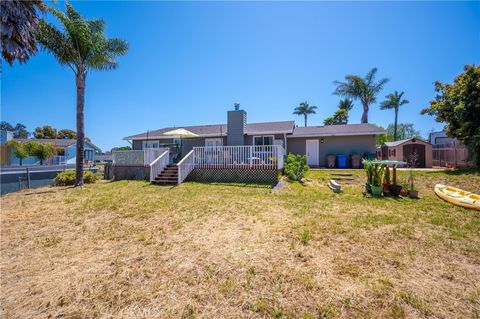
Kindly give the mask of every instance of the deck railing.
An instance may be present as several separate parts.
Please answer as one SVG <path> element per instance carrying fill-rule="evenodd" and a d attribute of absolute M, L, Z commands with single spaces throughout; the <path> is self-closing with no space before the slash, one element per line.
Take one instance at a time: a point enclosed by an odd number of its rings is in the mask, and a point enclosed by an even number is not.
<path fill-rule="evenodd" d="M 142 150 L 134 150 L 116 151 L 112 152 L 112 161 L 114 165 L 126 165 L 126 166 L 130 165 L 134 166 L 143 165 L 148 166 L 157 158 L 166 151 L 170 148 L 149 148 Z"/>
<path fill-rule="evenodd" d="M 186 178 L 190 172 L 194 169 L 194 150 L 192 150 L 177 164 L 178 168 L 178 184 L 182 183 Z"/>
<path fill-rule="evenodd" d="M 149 164 L 150 170 L 150 182 L 154 181 L 158 174 L 160 174 L 165 168 L 169 163 L 169 150 L 167 149 Z"/>
<path fill-rule="evenodd" d="M 166 151 L 170 151 L 168 147 L 162 147 L 160 148 L 148 148 L 144 149 L 144 165 L 149 165 L 161 155 Z"/>
<path fill-rule="evenodd" d="M 285 152 L 282 146 L 276 145 L 267 145 L 263 146 L 226 146 L 204 147 L 193 147 L 194 157 L 194 168 L 247 168 L 254 169 L 258 168 L 269 169 L 283 169 L 283 159 Z"/>
<path fill-rule="evenodd" d="M 142 150 L 127 150 L 123 151 L 116 151 L 112 152 L 112 160 L 114 165 L 144 165 L 144 151 Z"/>

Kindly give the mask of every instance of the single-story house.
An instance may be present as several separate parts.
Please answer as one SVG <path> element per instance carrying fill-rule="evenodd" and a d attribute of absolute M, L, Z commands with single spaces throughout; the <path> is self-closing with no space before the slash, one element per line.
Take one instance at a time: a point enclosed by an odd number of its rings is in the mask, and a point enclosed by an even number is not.
<path fill-rule="evenodd" d="M 168 127 L 128 136 L 123 139 L 131 142 L 133 150 L 142 150 L 146 148 L 177 147 L 181 144 L 181 152 L 183 156 L 191 151 L 193 147 L 232 146 L 244 146 L 281 145 L 287 153 L 306 155 L 308 164 L 313 167 L 326 167 L 326 156 L 342 154 L 348 156 L 355 154 L 363 156 L 367 154 L 375 154 L 375 136 L 386 132 L 381 128 L 372 124 L 354 124 L 323 126 L 297 127 L 294 121 L 287 121 L 252 123 L 248 123 L 246 110 L 236 109 L 227 112 L 227 124 L 222 124 L 175 127 Z M 198 135 L 197 137 L 187 137 L 182 138 L 162 135 L 166 132 L 182 128 Z"/>
<path fill-rule="evenodd" d="M 382 146 L 377 149 L 377 159 L 388 160 L 392 160 L 405 161 L 411 163 L 413 154 L 417 154 L 417 158 L 415 163 L 415 167 L 422 168 L 432 168 L 432 145 L 429 143 L 419 139 L 415 138 L 411 138 L 390 142 L 385 142 Z"/>
<path fill-rule="evenodd" d="M 12 139 L 16 141 L 23 143 L 30 141 L 35 141 L 41 143 L 49 143 L 59 149 L 59 153 L 55 156 L 49 159 L 42 164 L 46 165 L 75 164 L 76 158 L 76 139 Z M 102 151 L 90 141 L 85 141 L 84 146 L 84 160 L 90 162 L 94 162 L 97 151 L 98 153 Z M 5 161 L 2 160 L 2 165 L 20 165 L 20 159 L 15 156 L 14 152 L 4 145 L 5 150 L 1 155 L 5 154 Z M 30 156 L 22 160 L 22 165 L 40 165 L 40 160 L 34 156 Z"/>

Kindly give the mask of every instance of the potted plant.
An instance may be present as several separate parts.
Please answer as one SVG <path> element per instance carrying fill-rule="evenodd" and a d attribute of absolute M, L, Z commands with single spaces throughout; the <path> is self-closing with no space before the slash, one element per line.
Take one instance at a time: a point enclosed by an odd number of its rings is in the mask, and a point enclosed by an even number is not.
<path fill-rule="evenodd" d="M 384 196 L 390 196 L 390 189 L 391 185 L 390 176 L 390 171 L 388 166 L 385 167 L 383 186 L 383 192 Z"/>
<path fill-rule="evenodd" d="M 372 170 L 372 182 L 370 186 L 371 187 L 372 195 L 377 196 L 381 196 L 382 194 L 383 189 L 382 185 L 383 177 L 385 166 L 384 164 L 380 165 L 378 164 L 374 164 Z"/>
<path fill-rule="evenodd" d="M 367 176 L 367 180 L 365 184 L 365 188 L 366 192 L 371 194 L 372 175 L 372 170 L 373 166 L 370 160 L 366 159 L 365 158 L 362 162 L 363 165 Z"/>
<path fill-rule="evenodd" d="M 411 167 L 408 182 L 408 194 L 410 198 L 414 199 L 418 198 L 418 191 L 415 186 L 414 181 L 413 173 L 413 169 Z M 415 155 L 414 153 L 413 155 Z"/>
<path fill-rule="evenodd" d="M 393 177 L 392 184 L 390 188 L 390 192 L 392 196 L 398 197 L 401 194 L 402 186 L 397 184 L 397 176 L 396 172 L 397 164 L 394 164 L 392 169 L 393 173 Z"/>

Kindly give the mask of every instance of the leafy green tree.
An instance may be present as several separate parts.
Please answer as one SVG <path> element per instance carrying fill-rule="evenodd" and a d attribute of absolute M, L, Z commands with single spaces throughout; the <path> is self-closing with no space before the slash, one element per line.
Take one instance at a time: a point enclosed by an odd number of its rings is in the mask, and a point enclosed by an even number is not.
<path fill-rule="evenodd" d="M 68 129 L 63 129 L 58 131 L 57 138 L 62 139 L 76 139 L 77 137 L 77 135 L 75 131 Z"/>
<path fill-rule="evenodd" d="M 37 127 L 33 133 L 33 136 L 38 139 L 56 139 L 58 134 L 56 129 L 49 125 L 45 125 L 42 127 Z"/>
<path fill-rule="evenodd" d="M 14 127 L 9 123 L 5 121 L 1 121 L 0 126 L 0 130 L 9 131 L 14 131 Z"/>
<path fill-rule="evenodd" d="M 368 123 L 368 113 L 370 105 L 376 102 L 376 98 L 385 85 L 389 81 L 386 77 L 375 82 L 375 79 L 378 69 L 373 67 L 364 78 L 356 75 L 347 75 L 345 78 L 345 82 L 335 81 L 334 83 L 337 87 L 334 94 L 354 99 L 358 99 L 361 101 L 363 108 L 363 112 L 361 120 L 361 123 Z"/>
<path fill-rule="evenodd" d="M 14 155 L 19 159 L 20 165 L 20 167 L 23 163 L 23 160 L 29 156 L 29 152 L 24 143 L 19 142 L 15 140 L 11 140 L 6 143 L 7 146 L 12 148 Z"/>
<path fill-rule="evenodd" d="M 51 157 L 55 156 L 58 152 L 58 149 L 55 147 L 50 143 L 40 143 L 36 141 L 32 140 L 25 143 L 25 147 L 29 155 L 37 157 L 40 161 L 40 165 L 43 165 L 43 162 Z"/>
<path fill-rule="evenodd" d="M 119 66 L 115 58 L 126 54 L 129 45 L 123 40 L 116 38 L 107 38 L 105 35 L 105 22 L 101 19 L 88 20 L 82 16 L 67 1 L 66 6 L 66 14 L 54 8 L 48 8 L 59 21 L 62 29 L 59 29 L 54 25 L 42 20 L 39 25 L 39 31 L 37 37 L 38 42 L 55 57 L 60 64 L 68 66 L 74 73 L 77 93 L 77 104 L 76 109 L 77 125 L 76 130 L 77 134 L 76 153 L 76 186 L 83 186 L 84 139 L 85 141 L 84 123 L 84 113 L 85 87 L 88 71 L 93 70 L 113 70 Z"/>
<path fill-rule="evenodd" d="M 346 98 L 339 101 L 339 103 L 338 108 L 341 109 L 346 110 L 348 113 L 353 107 L 353 100 L 349 98 Z"/>
<path fill-rule="evenodd" d="M 395 113 L 394 128 L 393 140 L 396 141 L 397 139 L 397 131 L 398 113 L 400 106 L 404 105 L 409 103 L 409 101 L 405 99 L 403 99 L 404 92 L 403 91 L 399 93 L 400 92 L 396 91 L 393 93 L 389 94 L 386 96 L 386 100 L 381 103 L 380 105 L 380 109 L 385 110 L 390 109 L 394 109 Z"/>
<path fill-rule="evenodd" d="M 0 2 L 1 20 L 2 25 L 0 29 L 1 37 L 2 56 L 11 66 L 16 59 L 21 63 L 25 63 L 31 56 L 37 52 L 35 35 L 39 22 L 37 14 L 37 10 L 41 11 L 45 11 L 45 6 L 42 1 L 38 0 L 20 1 L 5 0 Z"/>
<path fill-rule="evenodd" d="M 111 152 L 116 151 L 128 150 L 132 150 L 133 149 L 129 146 L 122 146 L 120 147 L 115 147 L 111 149 Z"/>
<path fill-rule="evenodd" d="M 411 123 L 400 123 L 398 124 L 397 125 L 397 135 L 398 139 L 400 139 L 421 138 L 420 132 L 417 130 L 415 130 L 414 125 Z M 394 139 L 395 128 L 395 124 L 389 124 L 386 130 L 388 135 L 390 136 L 390 140 L 393 141 Z"/>
<path fill-rule="evenodd" d="M 415 126 L 411 123 L 397 123 L 397 133 L 398 139 L 421 138 L 420 132 L 413 127 Z M 386 134 L 376 135 L 376 145 L 381 146 L 385 142 L 389 142 L 394 141 L 394 137 L 395 125 L 393 124 L 389 124 L 386 130 Z"/>
<path fill-rule="evenodd" d="M 16 138 L 26 139 L 29 138 L 30 134 L 27 130 L 25 125 L 21 123 L 17 123 L 14 129 L 13 137 Z"/>
<path fill-rule="evenodd" d="M 344 109 L 339 109 L 334 113 L 333 117 L 326 118 L 324 121 L 324 125 L 334 125 L 347 124 L 348 120 L 348 111 Z"/>
<path fill-rule="evenodd" d="M 480 165 L 480 66 L 470 65 L 466 65 L 463 72 L 455 78 L 453 84 L 445 84 L 438 81 L 434 83 L 436 95 L 434 100 L 430 101 L 430 106 L 422 110 L 420 114 L 426 114 L 434 116 L 436 121 L 446 123 L 445 129 L 448 136 L 456 138 L 468 147 L 470 158 Z"/>
<path fill-rule="evenodd" d="M 307 101 L 300 103 L 294 110 L 293 114 L 298 115 L 302 115 L 304 116 L 304 120 L 305 128 L 307 125 L 307 119 L 308 115 L 312 114 L 316 114 L 316 111 L 314 111 L 318 108 L 315 106 L 310 106 Z"/>

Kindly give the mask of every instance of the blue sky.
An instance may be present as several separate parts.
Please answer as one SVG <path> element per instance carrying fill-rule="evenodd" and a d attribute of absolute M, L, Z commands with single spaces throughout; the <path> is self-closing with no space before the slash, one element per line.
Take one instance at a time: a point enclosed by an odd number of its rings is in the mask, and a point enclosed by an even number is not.
<path fill-rule="evenodd" d="M 298 125 L 303 125 L 303 119 L 292 114 L 293 108 L 305 100 L 318 107 L 318 112 L 309 119 L 309 125 L 319 125 L 336 110 L 339 97 L 332 95 L 335 80 L 342 80 L 346 74 L 364 74 L 374 66 L 378 67 L 380 76 L 392 79 L 379 97 L 379 102 L 393 90 L 405 91 L 405 97 L 411 101 L 400 112 L 400 122 L 410 122 L 425 135 L 433 129 L 442 129 L 431 117 L 419 115 L 419 111 L 434 97 L 433 84 L 435 80 L 451 82 L 466 64 L 480 64 L 480 2 L 392 2 L 174 2 L 86 1 L 71 3 L 85 16 L 91 18 L 103 17 L 107 24 L 107 35 L 126 39 L 130 45 L 129 54 L 119 59 L 120 69 L 109 72 L 93 72 L 88 75 L 86 97 L 86 134 L 102 149 L 107 150 L 114 146 L 125 145 L 124 136 L 168 126 L 225 123 L 227 112 L 237 100 L 247 112 L 249 122 L 296 120 Z M 48 124 L 58 128 L 75 128 L 75 85 L 73 73 L 68 68 L 59 66 L 51 55 L 41 51 L 25 65 L 15 64 L 11 67 L 3 61 L 1 96 L 1 118 L 12 123 L 23 122 L 32 132 L 36 126 Z M 370 107 L 369 122 L 385 126 L 393 122 L 393 111 L 381 111 L 377 104 Z M 350 115 L 350 123 L 359 123 L 362 109 L 357 101 Z M 57 2 L 56 6 L 64 8 L 63 2 Z"/>

